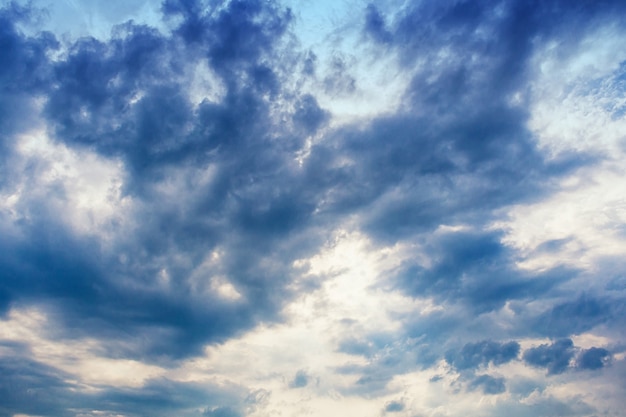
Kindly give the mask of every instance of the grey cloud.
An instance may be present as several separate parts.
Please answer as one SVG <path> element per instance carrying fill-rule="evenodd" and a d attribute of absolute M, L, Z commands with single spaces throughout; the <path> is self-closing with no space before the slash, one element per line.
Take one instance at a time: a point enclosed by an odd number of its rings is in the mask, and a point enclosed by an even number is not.
<path fill-rule="evenodd" d="M 293 13 L 273 1 L 204 2 L 193 0 L 166 0 L 161 8 L 173 31 L 166 33 L 130 22 L 117 26 L 110 39 L 68 39 L 66 51 L 52 34 L 25 35 L 17 27 L 36 12 L 12 2 L 0 12 L 0 57 L 5 64 L 0 70 L 0 187 L 11 187 L 21 179 L 29 186 L 16 207 L 18 217 L 0 211 L 0 313 L 5 314 L 14 306 L 37 306 L 54 321 L 54 337 L 99 339 L 107 355 L 169 364 L 200 352 L 206 344 L 223 342 L 262 322 L 282 320 L 281 309 L 300 289 L 290 285 L 303 270 L 292 267 L 295 260 L 315 254 L 331 232 L 348 219 L 377 245 L 418 242 L 432 262 L 426 266 L 413 259 L 391 274 L 389 288 L 444 306 L 444 311 L 404 318 L 401 334 L 372 334 L 339 341 L 339 351 L 365 357 L 370 364 L 338 370 L 357 375 L 352 393 L 374 396 L 383 393 L 394 375 L 434 364 L 447 349 L 449 364 L 470 374 L 479 367 L 515 360 L 520 349 L 516 342 L 495 342 L 533 336 L 568 337 L 619 318 L 621 299 L 597 295 L 571 296 L 563 285 L 582 272 L 561 267 L 537 273 L 519 270 L 515 251 L 502 244 L 499 232 L 483 231 L 511 205 L 532 202 L 555 190 L 564 174 L 598 161 L 575 152 L 558 160 L 545 158 L 528 128 L 529 59 L 535 50 L 557 39 L 563 49 L 577 42 L 586 29 L 613 22 L 622 26 L 623 2 L 512 1 L 492 2 L 414 2 L 392 16 L 369 4 L 364 11 L 361 41 L 397 57 L 409 83 L 396 112 L 336 128 L 316 97 L 290 88 L 317 73 L 329 97 L 353 94 L 359 82 L 349 65 L 352 58 L 338 54 L 325 74 L 312 51 L 299 52 L 290 41 Z M 14 149 L 18 136 L 35 123 L 44 124 L 54 142 L 122 164 L 124 196 L 133 201 L 136 210 L 125 214 L 130 225 L 106 224 L 111 240 L 75 235 L 49 201 L 66 199 L 63 184 L 39 185 L 36 163 L 17 171 Z M 184 414 L 192 406 L 216 417 L 242 414 L 234 399 L 246 394 L 218 393 L 205 402 L 206 387 L 160 380 L 139 389 L 109 389 L 95 397 L 72 397 L 62 372 L 25 360 L 1 365 L 14 384 L 2 384 L 5 414 L 65 415 L 69 404 L 87 404 L 130 415 Z M 601 369 L 611 358 L 604 348 L 576 349 L 569 338 L 525 350 L 522 359 L 553 374 L 565 372 L 571 362 L 580 370 Z M 189 97 L 191 76 L 199 66 L 207 66 L 214 83 L 207 98 L 198 103 Z M 545 311 L 534 315 L 526 309 L 514 309 L 514 323 L 505 331 L 496 326 L 493 316 L 505 306 L 538 300 Z M 529 408 L 539 415 L 578 415 L 589 409 L 548 401 Z M 482 374 L 469 383 L 489 395 L 503 391 L 504 380 Z M 242 297 L 226 301 L 209 284 L 215 277 L 226 277 Z M 310 136 L 323 131 L 300 166 L 293 161 Z M 473 231 L 432 233 L 442 225 L 473 224 Z M 254 392 L 246 404 L 260 404 L 270 393 Z M 167 290 L 159 289 L 159 273 L 168 272 Z M 34 386 L 38 402 L 23 393 Z M 164 191 L 172 178 L 180 179 L 168 193 Z M 550 250 L 563 242 L 551 242 L 539 250 Z M 208 268 L 204 262 L 214 254 L 218 260 Z M 205 183 L 197 179 L 205 172 L 213 173 Z M 310 382 L 296 374 L 294 385 Z"/>
<path fill-rule="evenodd" d="M 593 347 L 588 349 L 582 349 L 573 345 L 572 339 L 561 339 L 549 344 L 544 344 L 526 350 L 523 354 L 523 358 L 526 363 L 533 366 L 546 368 L 548 371 L 548 375 L 559 374 L 571 369 L 586 370 L 598 370 L 610 364 L 613 355 L 606 349 L 597 347 Z"/>
<path fill-rule="evenodd" d="M 377 42 L 386 43 L 391 42 L 392 38 L 392 35 L 387 28 L 384 18 L 374 4 L 370 3 L 366 8 L 365 15 L 365 19 L 364 32 L 371 37 Z"/>
<path fill-rule="evenodd" d="M 580 398 L 574 398 L 564 401 L 549 395 L 543 395 L 529 404 L 521 401 L 515 397 L 511 400 L 500 402 L 492 409 L 485 414 L 489 416 L 498 417 L 505 414 L 523 417 L 545 417 L 560 416 L 567 417 L 571 416 L 582 417 L 594 416 L 599 411 Z"/>
<path fill-rule="evenodd" d="M 207 409 L 203 414 L 203 416 L 212 417 L 240 417 L 243 415 L 235 410 L 231 408 L 227 407 L 215 407 L 217 408 Z"/>
<path fill-rule="evenodd" d="M 596 326 L 611 320 L 614 316 L 616 307 L 622 302 L 603 297 L 598 297 L 591 294 L 582 294 L 577 299 L 560 303 L 541 314 L 536 320 L 533 327 L 543 334 L 553 337 L 562 337 L 580 333 L 587 331 Z"/>
<path fill-rule="evenodd" d="M 294 377 L 294 379 L 288 384 L 292 388 L 299 388 L 306 387 L 309 383 L 310 376 L 303 370 L 299 370 Z"/>
<path fill-rule="evenodd" d="M 551 375 L 563 373 L 569 366 L 571 360 L 574 356 L 575 352 L 573 343 L 571 339 L 561 339 L 549 344 L 543 344 L 539 346 L 528 349 L 523 354 L 523 358 L 526 363 L 534 366 L 546 368 L 548 371 L 548 375 Z"/>
<path fill-rule="evenodd" d="M 137 203 L 136 219 L 130 218 L 131 231 L 113 223 L 108 226 L 116 245 L 105 248 L 96 237 L 75 237 L 46 202 L 48 196 L 25 195 L 19 203 L 22 220 L 14 225 L 21 233 L 0 239 L 0 263 L 7 277 L 0 288 L 0 306 L 3 312 L 16 303 L 35 303 L 55 313 L 61 337 L 101 336 L 107 354 L 164 362 L 200 353 L 204 343 L 220 341 L 263 320 L 278 320 L 277 312 L 291 295 L 286 285 L 293 275 L 292 261 L 312 251 L 325 235 L 309 231 L 317 196 L 291 164 L 295 153 L 308 135 L 324 124 L 329 116 L 310 95 L 292 95 L 295 111 L 287 110 L 282 119 L 293 119 L 295 131 L 288 132 L 269 123 L 267 101 L 283 88 L 279 80 L 285 69 L 274 53 L 291 20 L 290 12 L 271 2 L 237 1 L 215 13 L 204 10 L 200 3 L 167 1 L 163 7 L 166 14 L 181 17 L 173 36 L 130 22 L 117 27 L 109 40 L 82 38 L 69 43 L 67 51 L 54 61 L 47 60 L 46 51 L 57 46 L 52 34 L 30 39 L 7 25 L 2 35 L 16 45 L 10 62 L 21 62 L 39 75 L 24 73 L 24 94 L 45 94 L 44 114 L 54 141 L 124 162 L 124 194 Z M 187 74 L 202 62 L 208 62 L 226 91 L 222 101 L 193 104 L 188 97 Z M 207 287 L 212 275 L 226 275 L 242 296 L 239 302 L 225 301 Z M 186 179 L 174 194 L 164 195 L 161 187 L 173 174 Z M 201 266 L 211 252 L 217 248 L 224 253 L 218 266 L 207 271 Z M 216 173 L 213 182 L 198 187 L 196 173 L 212 166 Z M 13 6 L 3 10 L 4 18 L 11 22 L 29 11 Z M 189 278 L 195 273 L 203 276 L 206 294 L 200 297 Z M 169 291 L 155 290 L 159 275 L 166 270 L 169 277 Z M 65 192 L 61 184 L 57 190 L 43 190 L 63 202 Z M 35 183 L 37 172 L 14 173 Z M 15 79 L 5 85 L 20 84 Z"/>
<path fill-rule="evenodd" d="M 334 96 L 341 96 L 353 93 L 357 89 L 356 79 L 350 74 L 349 65 L 347 62 L 348 58 L 343 56 L 337 55 L 330 62 L 330 67 L 328 70 L 326 75 L 323 80 L 323 86 L 325 92 Z"/>
<path fill-rule="evenodd" d="M 42 11 L 36 10 L 12 2 L 0 9 L 0 44 L 0 60 L 3 64 L 0 70 L 0 190 L 14 185 L 15 155 L 14 148 L 16 136 L 39 124 L 35 116 L 37 109 L 36 97 L 46 94 L 50 87 L 48 80 L 52 74 L 49 55 L 59 48 L 59 43 L 50 32 L 41 32 L 33 36 L 24 35 L 19 27 L 34 25 Z"/>
<path fill-rule="evenodd" d="M 0 416 L 12 416 L 16 414 L 25 414 L 47 416 L 73 416 L 77 413 L 85 413 L 95 411 L 121 413 L 131 416 L 151 415 L 160 416 L 167 416 L 174 412 L 178 415 L 188 417 L 197 415 L 193 409 L 212 403 L 220 403 L 235 404 L 245 396 L 245 391 L 238 387 L 218 387 L 200 384 L 175 382 L 164 379 L 149 380 L 140 388 L 120 388 L 101 386 L 94 392 L 86 391 L 83 385 L 75 383 L 75 377 L 59 370 L 16 354 L 10 358 L 1 358 L 0 363 L 0 399 Z M 215 414 L 221 417 L 239 416 L 241 414 Z"/>
<path fill-rule="evenodd" d="M 611 353 L 607 350 L 603 348 L 594 347 L 582 350 L 576 359 L 576 367 L 580 369 L 587 370 L 595 370 L 600 369 L 606 366 L 610 361 L 612 357 Z"/>
<path fill-rule="evenodd" d="M 70 389 L 75 388 L 72 384 L 65 382 L 69 376 L 53 368 L 31 360 L 16 356 L 0 359 L 0 406 L 0 415 L 9 417 L 17 413 L 25 413 L 35 415 L 57 415 L 61 416 L 68 415 L 66 410 L 75 404 L 75 400 L 69 394 Z"/>
<path fill-rule="evenodd" d="M 401 401 L 392 401 L 388 403 L 387 403 L 385 407 L 385 411 L 389 413 L 400 412 L 404 410 L 405 406 L 403 402 Z"/>
<path fill-rule="evenodd" d="M 561 268 L 557 268 L 541 273 L 536 276 L 519 270 L 515 265 L 515 259 L 510 249 L 501 244 L 498 233 L 449 232 L 443 233 L 430 244 L 427 250 L 427 255 L 434 260 L 432 265 L 427 268 L 409 263 L 402 268 L 395 279 L 399 288 L 416 297 L 432 297 L 443 302 L 465 302 L 469 309 L 481 313 L 499 309 L 509 300 L 522 299 L 530 299 L 545 295 L 547 291 L 575 276 L 576 272 Z"/>
<path fill-rule="evenodd" d="M 486 366 L 490 363 L 497 365 L 505 364 L 517 358 L 520 351 L 520 344 L 514 341 L 500 343 L 489 340 L 479 342 L 466 344 L 459 352 L 451 351 L 446 354 L 446 361 L 455 367 L 460 370 L 477 368 L 481 366 Z"/>
<path fill-rule="evenodd" d="M 307 94 L 302 97 L 296 105 L 296 110 L 293 117 L 295 123 L 307 134 L 311 134 L 318 130 L 330 117 L 328 112 L 320 108 L 315 97 Z"/>
<path fill-rule="evenodd" d="M 489 375 L 480 375 L 471 381 L 469 385 L 469 390 L 475 390 L 480 388 L 484 394 L 488 394 L 493 395 L 502 393 L 506 391 L 506 388 L 504 378 L 498 377 L 493 377 Z"/>

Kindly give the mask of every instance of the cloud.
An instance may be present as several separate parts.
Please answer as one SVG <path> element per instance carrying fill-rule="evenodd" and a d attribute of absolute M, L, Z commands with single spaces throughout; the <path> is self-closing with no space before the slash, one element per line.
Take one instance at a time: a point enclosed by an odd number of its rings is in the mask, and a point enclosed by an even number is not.
<path fill-rule="evenodd" d="M 603 348 L 592 347 L 592 348 L 582 350 L 578 356 L 576 360 L 576 367 L 580 369 L 596 370 L 604 367 L 610 362 L 611 358 L 611 353 L 607 350 Z"/>
<path fill-rule="evenodd" d="M 269 122 L 269 99 L 279 93 L 283 61 L 277 61 L 273 55 L 291 19 L 288 11 L 271 2 L 233 2 L 213 15 L 195 3 L 166 2 L 163 7 L 168 15 L 183 14 L 172 36 L 131 22 L 118 26 L 109 39 L 82 38 L 70 42 L 56 60 L 47 60 L 47 51 L 59 47 L 52 34 L 29 39 L 8 25 L 3 35 L 17 46 L 10 62 L 24 61 L 24 66 L 41 75 L 25 74 L 23 93 L 46 94 L 42 122 L 49 124 L 52 146 L 68 146 L 71 152 L 96 152 L 100 157 L 123 162 L 123 198 L 133 201 L 131 211 L 124 214 L 124 222 L 106 226 L 113 239 L 106 246 L 96 237 L 86 238 L 74 235 L 58 219 L 63 217 L 43 201 L 51 196 L 22 195 L 19 209 L 32 215 L 17 226 L 19 238 L 3 239 L 0 244 L 5 250 L 1 265 L 13 279 L 2 284 L 2 310 L 25 300 L 44 303 L 66 327 L 59 332 L 71 336 L 98 335 L 108 342 L 111 355 L 177 359 L 200 353 L 203 343 L 222 340 L 261 320 L 272 319 L 290 296 L 285 287 L 292 273 L 290 264 L 317 241 L 307 230 L 315 204 L 294 169 L 292 157 L 305 139 L 323 125 L 328 116 L 311 95 L 294 96 L 295 110 L 279 109 L 294 122 L 293 132 L 288 134 Z M 207 62 L 226 92 L 220 102 L 205 100 L 196 105 L 191 101 L 187 76 L 203 62 Z M 28 10 L 13 6 L 3 12 L 8 21 L 27 14 Z M 60 181 L 52 192 L 61 205 L 65 203 L 67 186 Z M 23 180 L 37 182 L 37 173 L 21 172 Z M 274 138 L 275 133 L 285 133 L 285 140 Z M 169 185 L 173 178 L 180 178 L 181 184 Z M 136 334 L 133 342 L 121 339 Z M 198 181 L 200 172 L 208 179 Z"/>
<path fill-rule="evenodd" d="M 546 368 L 548 371 L 548 375 L 551 375 L 563 373 L 569 366 L 571 360 L 574 356 L 574 346 L 571 339 L 561 339 L 549 344 L 543 344 L 539 346 L 528 349 L 523 354 L 523 358 L 526 363 L 534 366 Z"/>
<path fill-rule="evenodd" d="M 470 369 L 474 369 L 482 366 L 486 366 L 492 363 L 497 366 L 511 361 L 517 359 L 520 351 L 520 344 L 514 341 L 500 343 L 488 340 L 480 342 L 465 344 L 459 352 L 448 352 L 445 360 L 459 370 Z"/>
<path fill-rule="evenodd" d="M 496 378 L 489 375 L 480 375 L 471 381 L 469 385 L 469 390 L 475 390 L 480 388 L 484 394 L 488 394 L 493 395 L 503 393 L 506 389 L 504 379 L 500 377 Z"/>
<path fill-rule="evenodd" d="M 28 130 L 39 123 L 33 115 L 37 113 L 37 104 L 34 97 L 44 95 L 49 89 L 49 78 L 51 74 L 51 69 L 49 63 L 49 54 L 58 49 L 59 44 L 52 33 L 42 32 L 34 36 L 26 36 L 21 33 L 20 26 L 34 24 L 40 12 L 13 2 L 0 9 L 0 24 L 3 28 L 0 32 L 0 42 L 4 45 L 0 53 L 0 59 L 6 63 L 0 71 L 1 92 L 0 97 L 0 162 L 0 190 L 12 185 L 14 181 L 13 175 L 16 156 L 13 147 L 14 137 Z"/>
<path fill-rule="evenodd" d="M 367 5 L 366 10 L 365 23 L 364 32 L 378 42 L 385 43 L 391 42 L 391 34 L 386 27 L 386 23 L 383 17 L 375 5 L 371 3 Z"/>
<path fill-rule="evenodd" d="M 530 417 L 539 415 L 544 416 L 551 416 L 555 415 L 568 416 L 586 416 L 593 415 L 597 410 L 588 404 L 581 398 L 573 398 L 568 401 L 563 401 L 553 396 L 546 394 L 541 395 L 532 396 L 525 401 L 519 401 L 511 402 L 505 401 L 496 406 L 488 415 L 496 417 L 504 412 L 512 412 L 519 416 Z"/>
<path fill-rule="evenodd" d="M 536 102 L 542 94 L 537 79 L 563 61 L 587 70 L 573 71 L 587 90 L 611 91 L 610 99 L 586 105 L 605 107 L 610 119 L 623 115 L 618 93 L 625 65 L 596 74 L 587 51 L 607 42 L 593 38 L 604 27 L 622 45 L 624 2 L 503 1 L 410 2 L 399 8 L 381 1 L 327 17 L 323 3 L 304 13 L 303 2 L 168 0 L 161 3 L 162 26 L 119 21 L 108 36 L 79 37 L 39 31 L 45 11 L 7 1 L 0 13 L 0 147 L 0 316 L 7 321 L 25 311 L 38 311 L 46 326 L 3 329 L 0 345 L 0 415 L 166 415 L 227 417 L 262 414 L 325 415 L 338 400 L 351 409 L 429 416 L 440 403 L 467 414 L 589 415 L 602 396 L 595 386 L 576 404 L 574 381 L 585 373 L 602 380 L 609 364 L 624 362 L 615 347 L 622 345 L 623 264 L 588 255 L 578 262 L 558 255 L 567 249 L 590 254 L 599 243 L 578 238 L 587 229 L 573 226 L 528 242 L 511 232 L 515 210 L 546 208 L 546 218 L 557 218 L 578 200 L 582 182 L 593 188 L 598 167 L 614 171 L 610 211 L 600 202 L 586 219 L 611 235 L 610 256 L 620 259 L 622 223 L 619 145 L 612 156 L 579 148 L 556 154 L 547 151 L 538 122 Z M 93 358 L 138 363 L 160 371 L 134 383 L 114 387 L 56 367 L 60 353 L 42 354 L 34 345 L 67 346 L 82 343 Z M 336 236 L 353 233 L 368 241 L 368 249 L 342 252 L 333 242 Z M 300 45 L 304 22 L 318 30 L 325 19 L 336 25 L 305 48 Z M 535 380 L 515 385 L 515 372 L 528 372 L 528 366 L 547 370 Z M 314 352 L 293 352 L 303 328 L 315 343 Z M 98 25 L 95 9 L 117 18 L 124 11 L 79 2 Z M 357 259 L 349 263 L 334 259 L 314 260 L 323 251 Z M 577 197 L 559 206 L 551 198 L 567 190 Z M 513 387 L 502 402 L 478 401 L 481 396 L 502 394 Z M 251 351 L 260 359 L 251 370 L 241 368 Z M 539 337 L 550 337 L 550 342 L 523 349 Z M 556 259 L 547 266 L 537 261 L 542 256 Z M 407 393 L 425 393 L 406 403 Z"/>
<path fill-rule="evenodd" d="M 501 308 L 507 301 L 519 299 L 532 299 L 543 295 L 553 287 L 573 277 L 577 273 L 560 267 L 536 275 L 517 269 L 511 250 L 502 244 L 498 233 L 486 232 L 449 231 L 436 235 L 425 251 L 427 258 L 431 260 L 429 266 L 425 267 L 408 262 L 399 272 L 397 278 L 397 286 L 415 297 L 433 297 L 440 302 L 463 302 L 472 310 L 481 313 Z"/>
<path fill-rule="evenodd" d="M 296 374 L 293 380 L 290 382 L 289 386 L 292 388 L 299 388 L 306 387 L 309 383 L 310 376 L 304 371 L 303 370 L 299 370 Z"/>
<path fill-rule="evenodd" d="M 240 413 L 231 408 L 225 407 L 216 407 L 218 408 L 208 409 L 203 413 L 204 416 L 213 417 L 240 417 L 241 415 Z"/>
<path fill-rule="evenodd" d="M 67 376 L 62 374 L 57 370 L 31 360 L 15 357 L 4 357 L 0 362 L 1 375 L 0 380 L 0 396 L 3 400 L 0 409 L 0 415 L 12 415 L 15 411 L 35 415 L 44 415 L 50 413 L 62 415 L 66 409 L 74 405 L 72 400 L 68 398 L 69 391 L 74 386 L 64 381 Z"/>
<path fill-rule="evenodd" d="M 561 303 L 551 308 L 540 315 L 534 327 L 544 334 L 555 337 L 581 333 L 588 331 L 596 326 L 611 320 L 615 306 L 621 303 L 604 297 L 599 298 L 590 294 L 582 294 L 577 299 Z"/>
<path fill-rule="evenodd" d="M 543 344 L 539 346 L 528 349 L 523 353 L 523 360 L 530 365 L 538 367 L 542 367 L 548 369 L 548 375 L 560 374 L 570 369 L 587 370 L 597 370 L 605 367 L 611 363 L 612 355 L 606 348 L 593 347 L 586 349 L 582 349 L 573 345 L 572 339 L 561 339 L 549 344 Z"/>
<path fill-rule="evenodd" d="M 385 407 L 385 411 L 389 413 L 399 412 L 403 411 L 405 407 L 403 402 L 401 401 L 392 401 L 388 403 L 387 403 Z"/>
<path fill-rule="evenodd" d="M 24 358 L 17 354 L 11 358 L 2 358 L 0 365 L 2 372 L 0 379 L 0 395 L 3 400 L 0 410 L 1 415 L 13 415 L 17 413 L 25 413 L 31 415 L 49 415 L 60 416 L 73 415 L 70 410 L 81 413 L 112 411 L 129 415 L 140 415 L 147 412 L 159 416 L 169 415 L 175 409 L 179 415 L 189 416 L 195 415 L 194 408 L 212 403 L 233 403 L 243 395 L 240 389 L 219 387 L 208 384 L 183 383 L 162 379 L 151 380 L 139 388 L 125 388 L 101 387 L 97 390 L 86 390 L 69 375 L 39 362 Z M 239 416 L 239 414 L 215 414 L 215 416 Z"/>

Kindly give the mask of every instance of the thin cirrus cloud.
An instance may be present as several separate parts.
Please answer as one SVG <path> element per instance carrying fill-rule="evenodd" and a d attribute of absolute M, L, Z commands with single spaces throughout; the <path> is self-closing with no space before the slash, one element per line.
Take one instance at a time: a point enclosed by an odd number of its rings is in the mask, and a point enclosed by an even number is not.
<path fill-rule="evenodd" d="M 499 1 L 319 3 L 243 0 L 219 2 L 168 0 L 159 3 L 131 1 L 123 7 L 78 0 L 48 9 L 42 2 L 2 2 L 0 13 L 0 196 L 0 416 L 167 416 L 260 417 L 272 415 L 479 415 L 588 416 L 620 412 L 624 396 L 624 241 L 623 156 L 624 27 L 622 2 Z"/>

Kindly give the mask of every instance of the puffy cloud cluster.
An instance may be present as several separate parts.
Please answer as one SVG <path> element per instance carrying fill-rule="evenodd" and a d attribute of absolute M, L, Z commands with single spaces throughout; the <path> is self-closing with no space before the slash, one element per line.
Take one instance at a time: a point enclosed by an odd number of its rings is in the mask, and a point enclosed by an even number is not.
<path fill-rule="evenodd" d="M 611 152 L 549 151 L 542 142 L 538 102 L 549 89 L 540 83 L 553 60 L 571 63 L 570 83 L 602 84 L 608 121 L 623 118 L 621 98 L 626 57 L 602 74 L 588 76 L 590 46 L 624 38 L 623 2 L 493 1 L 416 2 L 397 9 L 390 1 L 363 5 L 346 23 L 308 51 L 298 39 L 302 18 L 297 6 L 262 0 L 163 0 L 160 26 L 121 20 L 106 37 L 75 37 L 39 30 L 45 9 L 4 1 L 0 14 L 0 222 L 0 415 L 93 416 L 97 415 L 266 416 L 291 403 L 293 414 L 329 415 L 329 400 L 389 415 L 442 415 L 438 403 L 474 404 L 477 394 L 499 399 L 471 415 L 584 415 L 601 414 L 597 395 L 575 396 L 579 375 L 592 375 L 623 394 L 623 317 L 626 288 L 623 281 L 623 201 L 618 192 L 599 218 L 553 236 L 523 221 L 525 212 L 544 213 L 541 203 L 564 206 L 562 193 L 577 193 L 620 170 L 623 140 Z M 369 259 L 359 276 L 331 264 L 315 269 L 322 253 L 343 233 L 356 233 L 368 242 Z M 367 84 L 378 75 L 386 84 L 403 85 L 393 108 L 378 112 L 373 102 L 366 118 L 340 118 L 338 101 L 361 106 Z M 311 353 L 283 341 L 305 323 L 310 326 Z M 546 378 L 568 385 L 576 404 L 547 387 Z M 76 365 L 89 363 L 103 373 L 91 380 Z M 601 245 L 590 231 L 610 233 L 612 245 Z M 366 69 L 377 59 L 389 64 L 380 75 Z M 125 380 L 111 363 L 139 371 Z M 261 352 L 268 362 L 246 364 L 246 358 Z M 550 222 L 563 214 L 546 208 Z M 434 393 L 421 403 L 417 391 Z M 603 411 L 615 412 L 617 399 Z M 307 352 L 307 364 L 294 360 Z"/>

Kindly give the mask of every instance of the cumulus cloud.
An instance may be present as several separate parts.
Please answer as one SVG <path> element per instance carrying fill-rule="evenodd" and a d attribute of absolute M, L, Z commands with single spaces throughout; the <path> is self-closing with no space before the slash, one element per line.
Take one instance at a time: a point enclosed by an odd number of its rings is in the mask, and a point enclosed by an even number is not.
<path fill-rule="evenodd" d="M 586 369 L 593 370 L 600 369 L 607 365 L 611 358 L 611 353 L 607 350 L 603 348 L 593 347 L 591 348 L 582 350 L 576 360 L 576 366 L 580 369 Z"/>
<path fill-rule="evenodd" d="M 571 359 L 574 357 L 574 346 L 571 339 L 561 339 L 549 344 L 544 344 L 529 349 L 524 352 L 523 357 L 524 361 L 529 364 L 534 366 L 547 368 L 549 375 L 562 373 L 569 367 Z"/>
<path fill-rule="evenodd" d="M 35 40 L 13 31 L 4 32 L 13 42 L 34 44 L 14 48 L 16 55 L 29 49 L 30 67 L 44 75 L 38 76 L 22 74 L 26 83 L 38 82 L 48 88 L 43 114 L 54 142 L 99 153 L 103 157 L 123 160 L 125 171 L 124 194 L 135 202 L 137 211 L 128 213 L 128 230 L 114 223 L 108 226 L 116 242 L 105 249 L 97 240 L 84 240 L 63 229 L 55 212 L 36 214 L 20 226 L 22 238 L 2 241 L 7 250 L 3 265 L 15 279 L 5 284 L 4 307 L 27 297 L 42 297 L 55 301 L 61 319 L 73 322 L 71 333 L 101 332 L 114 338 L 130 333 L 148 335 L 130 349 L 111 347 L 116 355 L 163 355 L 179 357 L 198 352 L 202 343 L 230 335 L 279 310 L 287 293 L 281 289 L 288 280 L 290 265 L 272 254 L 291 252 L 293 260 L 304 242 L 291 241 L 289 252 L 282 249 L 293 230 L 303 233 L 314 205 L 296 184 L 285 180 L 292 169 L 290 157 L 304 139 L 295 131 L 275 139 L 270 123 L 269 100 L 279 94 L 278 73 L 285 68 L 271 63 L 290 20 L 289 11 L 265 2 L 234 2 L 214 15 L 198 3 L 193 7 L 167 1 L 163 7 L 168 15 L 183 15 L 172 36 L 130 22 L 117 27 L 110 39 L 80 38 L 67 47 L 60 60 L 49 60 L 47 52 L 58 45 L 51 33 Z M 195 107 L 189 98 L 188 72 L 207 59 L 225 93 L 220 103 L 205 100 Z M 303 95 L 293 116 L 303 135 L 315 132 L 327 117 L 311 95 Z M 218 281 L 223 275 L 240 301 L 228 300 L 209 283 Z M 27 14 L 27 9 L 12 6 L 4 11 L 6 19 Z M 23 199 L 24 210 L 43 203 Z M 224 253 L 211 267 L 203 267 L 212 257 Z M 255 245 L 254 240 L 271 241 L 280 236 L 272 245 Z M 208 168 L 212 173 L 207 181 L 197 180 Z M 203 276 L 202 283 L 193 282 L 193 275 Z M 59 184 L 59 199 L 63 199 L 63 184 Z M 178 176 L 182 183 L 168 185 Z M 167 288 L 159 288 L 159 278 Z M 19 79 L 5 85 L 18 85 Z"/>
<path fill-rule="evenodd" d="M 615 56 L 626 35 L 623 1 L 532 3 L 520 0 L 393 3 L 384 2 L 343 5 L 328 19 L 328 7 L 287 0 L 164 0 L 155 18 L 110 22 L 124 13 L 120 8 L 99 21 L 95 13 L 115 6 L 89 7 L 90 25 L 105 25 L 83 36 L 40 30 L 48 13 L 38 2 L 2 2 L 0 14 L 0 194 L 0 415 L 163 415 L 237 417 L 281 414 L 324 415 L 339 402 L 352 411 L 432 415 L 436 404 L 448 404 L 452 414 L 591 415 L 602 394 L 592 391 L 574 405 L 574 381 L 583 374 L 602 379 L 610 364 L 621 363 L 623 300 L 623 207 L 621 194 L 623 143 L 612 130 L 613 152 L 591 152 L 578 146 L 558 153 L 546 151 L 545 109 L 543 80 L 558 62 L 566 62 L 570 85 L 607 121 L 623 118 L 623 61 L 597 72 L 597 50 Z M 61 359 L 63 349 L 79 344 L 74 361 L 126 361 L 156 370 L 129 384 L 112 385 L 106 375 L 85 380 Z M 596 194 L 614 193 L 590 210 L 586 226 L 555 226 L 540 234 L 523 213 L 545 211 L 539 219 L 558 218 L 602 180 L 613 185 Z M 337 243 L 344 235 L 358 236 L 363 245 L 353 251 Z M 526 374 L 538 367 L 537 377 L 521 388 L 514 373 Z M 502 402 L 485 404 L 476 398 L 503 393 L 513 387 Z M 158 9 L 134 2 L 123 10 L 156 13 Z M 569 385 L 543 393 L 546 379 Z M 603 246 L 598 240 L 606 231 L 613 239 Z"/>
<path fill-rule="evenodd" d="M 517 359 L 520 351 L 520 344 L 514 341 L 500 343 L 488 340 L 476 343 L 468 343 L 458 352 L 448 352 L 446 356 L 446 361 L 455 367 L 460 370 L 480 367 L 492 363 L 497 366 L 508 362 Z"/>

